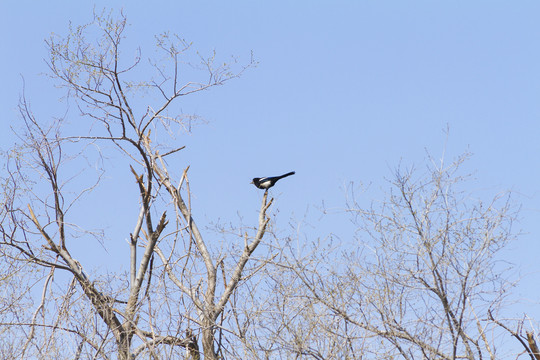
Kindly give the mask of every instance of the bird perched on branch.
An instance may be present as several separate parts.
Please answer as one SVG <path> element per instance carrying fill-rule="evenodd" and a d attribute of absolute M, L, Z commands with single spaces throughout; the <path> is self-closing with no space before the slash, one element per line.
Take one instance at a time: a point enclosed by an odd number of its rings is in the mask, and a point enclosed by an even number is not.
<path fill-rule="evenodd" d="M 268 190 L 270 187 L 274 186 L 277 181 L 285 177 L 295 174 L 295 172 L 293 171 L 280 176 L 269 177 L 257 178 L 253 178 L 252 182 L 250 182 L 256 186 L 256 187 L 260 189 L 264 189 Z"/>

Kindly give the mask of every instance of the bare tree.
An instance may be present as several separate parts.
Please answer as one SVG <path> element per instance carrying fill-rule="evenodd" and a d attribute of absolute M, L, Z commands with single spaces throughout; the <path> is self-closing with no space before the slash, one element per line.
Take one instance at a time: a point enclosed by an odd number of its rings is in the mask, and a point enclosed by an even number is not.
<path fill-rule="evenodd" d="M 266 344 L 293 354 L 318 359 L 383 359 L 497 359 L 497 326 L 489 314 L 498 312 L 511 285 L 505 272 L 510 266 L 496 255 L 515 236 L 512 227 L 516 214 L 507 194 L 498 194 L 486 201 L 482 199 L 483 194 L 473 195 L 465 192 L 464 182 L 467 177 L 460 175 L 459 169 L 467 155 L 448 165 L 430 160 L 427 173 L 422 177 L 413 169 L 397 169 L 385 201 L 373 203 L 366 208 L 353 199 L 348 209 L 358 230 L 353 242 L 338 241 L 334 237 L 327 241 L 320 240 L 299 250 L 290 242 L 280 252 L 279 266 L 266 269 L 281 293 L 272 304 L 283 324 L 279 331 L 269 333 Z"/>
<path fill-rule="evenodd" d="M 191 358 L 216 359 L 237 350 L 225 348 L 239 332 L 227 328 L 224 313 L 243 281 L 266 264 L 268 258 L 253 259 L 253 253 L 261 243 L 270 220 L 266 213 L 273 202 L 264 193 L 256 226 L 237 234 L 244 242 L 235 253 L 223 252 L 204 236 L 192 215 L 187 164 L 180 174 L 169 171 L 167 164 L 183 147 L 169 147 L 171 138 L 189 128 L 190 116 L 176 112 L 172 105 L 184 96 L 220 85 L 241 75 L 254 61 L 245 66 L 217 63 L 215 54 L 205 58 L 197 53 L 197 63 L 188 63 L 185 59 L 192 45 L 174 35 L 164 34 L 157 37 L 157 47 L 164 57 L 145 65 L 140 49 L 130 64 L 122 46 L 126 31 L 126 17 L 95 13 L 91 24 L 72 28 L 66 37 L 52 36 L 48 41 L 50 75 L 75 100 L 81 115 L 69 123 L 63 117 L 47 123 L 34 115 L 25 97 L 21 98 L 20 111 L 24 126 L 19 136 L 23 144 L 11 152 L 3 179 L 6 185 L 1 214 L 2 255 L 6 260 L 1 270 L 17 281 L 21 272 L 31 273 L 32 284 L 19 287 L 12 300 L 6 298 L 3 310 L 15 304 L 21 309 L 1 312 L 2 331 L 22 340 L 13 358 L 53 358 L 132 359 L 143 355 L 152 358 L 178 358 L 185 354 Z M 122 155 L 116 164 L 131 173 L 138 188 L 139 208 L 131 229 L 122 231 L 129 236 L 129 273 L 100 272 L 74 255 L 77 239 L 93 240 L 105 247 L 106 233 L 102 230 L 89 230 L 76 223 L 77 216 L 72 215 L 85 199 L 102 186 L 106 164 L 93 169 L 90 165 L 118 153 Z M 155 71 L 156 77 L 147 81 L 136 81 L 136 70 L 147 65 Z M 202 70 L 199 80 L 187 80 L 184 74 L 196 76 Z M 100 211 L 100 207 L 84 208 L 85 212 Z"/>
<path fill-rule="evenodd" d="M 1 177 L 3 188 L 0 213 L 0 287 L 2 291 L 0 310 L 0 357 L 8 359 L 106 359 L 163 358 L 216 359 L 220 358 L 405 359 L 496 359 L 499 353 L 495 334 L 506 325 L 494 316 L 500 310 L 509 285 L 505 273 L 507 265 L 496 258 L 499 251 L 513 238 L 512 223 L 516 216 L 506 193 L 485 200 L 465 192 L 459 170 L 465 156 L 448 165 L 431 161 L 424 177 L 411 170 L 397 169 L 385 201 L 365 206 L 352 199 L 348 211 L 358 231 L 348 242 L 331 236 L 298 247 L 293 239 L 273 237 L 269 212 L 272 201 L 265 192 L 254 226 L 237 226 L 225 231 L 237 239 L 224 245 L 215 240 L 223 234 L 202 231 L 193 215 L 187 162 L 178 172 L 168 165 L 184 148 L 171 146 L 177 135 L 189 129 L 194 117 L 181 113 L 174 105 L 187 95 L 221 85 L 241 75 L 249 67 L 217 61 L 214 52 L 208 58 L 196 53 L 196 63 L 187 60 L 192 53 L 191 44 L 172 34 L 156 36 L 156 45 L 162 57 L 146 64 L 139 49 L 130 63 L 125 49 L 126 17 L 95 13 L 92 23 L 71 29 L 67 37 L 52 36 L 48 41 L 50 77 L 74 100 L 80 115 L 45 121 L 35 115 L 23 94 L 19 107 L 23 128 L 19 133 L 21 144 L 10 152 Z M 108 250 L 108 237 L 128 237 L 128 265 L 101 269 L 77 254 L 77 241 L 90 241 Z M 90 211 L 101 212 L 100 206 L 86 206 L 86 199 L 95 196 L 102 203 L 119 202 L 126 205 L 126 215 L 134 218 L 128 229 L 120 222 L 115 233 L 84 225 Z M 108 158 L 133 179 L 137 202 L 130 199 L 102 199 L 98 194 L 110 169 Z M 538 356 L 534 336 L 527 334 L 527 338 L 506 328 L 532 356 Z M 136 79 L 140 69 L 153 70 L 155 77 L 142 82 Z"/>

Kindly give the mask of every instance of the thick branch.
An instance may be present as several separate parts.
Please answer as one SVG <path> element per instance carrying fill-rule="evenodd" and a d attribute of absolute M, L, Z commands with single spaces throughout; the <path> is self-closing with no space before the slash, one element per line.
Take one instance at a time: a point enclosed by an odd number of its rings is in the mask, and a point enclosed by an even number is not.
<path fill-rule="evenodd" d="M 118 341 L 122 336 L 121 327 L 121 323 L 115 314 L 108 298 L 100 293 L 90 281 L 84 273 L 82 267 L 79 262 L 72 258 L 70 254 L 66 249 L 57 246 L 40 224 L 29 204 L 28 205 L 30 216 L 34 224 L 50 246 L 51 250 L 60 256 L 67 265 L 81 286 L 86 296 L 89 298 L 97 312 L 114 334 Z"/>
<path fill-rule="evenodd" d="M 164 212 L 161 217 L 158 225 L 155 231 L 150 234 L 148 240 L 139 268 L 135 282 L 135 283 L 131 288 L 130 294 L 126 311 L 126 315 L 130 321 L 135 310 L 136 305 L 142 284 L 153 252 L 158 239 L 168 222 L 166 219 L 166 212 Z"/>
<path fill-rule="evenodd" d="M 259 217 L 259 223 L 257 232 L 255 237 L 251 243 L 247 244 L 247 233 L 246 236 L 246 242 L 243 253 L 238 261 L 235 269 L 229 282 L 226 286 L 225 290 L 220 299 L 217 305 L 215 314 L 213 315 L 217 318 L 228 302 L 231 295 L 236 288 L 240 280 L 245 266 L 254 251 L 260 243 L 265 233 L 266 228 L 270 219 L 266 216 L 266 212 L 273 202 L 272 198 L 267 204 L 267 191 L 264 192 Z"/>

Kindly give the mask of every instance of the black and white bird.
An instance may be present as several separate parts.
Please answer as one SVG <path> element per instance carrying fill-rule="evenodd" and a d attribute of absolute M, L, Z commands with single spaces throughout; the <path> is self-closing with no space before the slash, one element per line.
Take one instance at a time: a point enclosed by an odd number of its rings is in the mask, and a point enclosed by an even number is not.
<path fill-rule="evenodd" d="M 280 176 L 269 177 L 257 178 L 253 178 L 253 179 L 251 183 L 255 185 L 256 187 L 260 189 L 264 189 L 268 190 L 270 187 L 274 186 L 277 181 L 288 176 L 295 174 L 295 172 L 293 171 Z"/>

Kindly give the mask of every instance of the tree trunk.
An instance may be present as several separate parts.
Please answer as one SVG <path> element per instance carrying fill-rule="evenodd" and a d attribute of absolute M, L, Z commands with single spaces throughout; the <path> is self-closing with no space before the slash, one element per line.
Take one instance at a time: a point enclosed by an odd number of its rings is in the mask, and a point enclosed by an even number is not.
<path fill-rule="evenodd" d="M 132 327 L 128 325 L 128 329 L 124 328 L 125 324 L 120 330 L 117 338 L 118 352 L 118 360 L 131 360 L 131 354 L 130 350 L 131 346 L 131 341 L 133 336 Z"/>
<path fill-rule="evenodd" d="M 201 342 L 203 350 L 204 358 L 206 360 L 217 360 L 218 356 L 215 351 L 214 344 L 215 340 L 214 335 L 214 329 L 213 322 L 205 319 L 203 323 L 203 328 L 201 336 Z"/>

